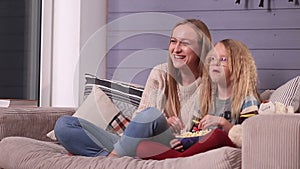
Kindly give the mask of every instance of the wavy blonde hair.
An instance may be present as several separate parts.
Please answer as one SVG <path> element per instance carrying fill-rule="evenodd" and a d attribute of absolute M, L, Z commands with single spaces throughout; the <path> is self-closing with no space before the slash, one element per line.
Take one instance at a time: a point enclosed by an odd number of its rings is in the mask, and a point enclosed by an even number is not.
<path fill-rule="evenodd" d="M 228 66 L 230 74 L 230 78 L 232 87 L 231 103 L 231 115 L 234 119 L 238 119 L 241 109 L 241 107 L 246 96 L 255 96 L 260 102 L 260 99 L 257 88 L 258 79 L 257 76 L 257 72 L 255 62 L 247 46 L 241 42 L 237 40 L 231 39 L 225 39 L 217 43 L 223 44 L 227 52 Z M 202 113 L 202 116 L 206 115 L 212 108 L 216 95 L 217 89 L 216 85 L 211 82 L 208 72 L 209 68 L 209 64 L 205 64 L 205 69 L 203 70 L 202 83 L 200 97 L 200 109 Z M 210 57 L 210 53 L 205 62 L 207 63 Z"/>
<path fill-rule="evenodd" d="M 189 24 L 195 31 L 199 36 L 194 38 L 198 38 L 198 43 L 200 51 L 194 53 L 199 53 L 198 58 L 198 65 L 199 75 L 201 78 L 202 74 L 202 70 L 204 66 L 204 62 L 205 58 L 210 50 L 211 50 L 213 46 L 212 44 L 212 40 L 210 32 L 206 24 L 203 22 L 199 20 L 195 19 L 187 19 L 177 24 L 176 24 L 172 30 L 172 35 L 175 28 L 181 25 Z M 169 56 L 168 61 L 168 68 L 167 83 L 167 90 L 165 91 L 166 99 L 165 114 L 169 117 L 174 116 L 178 116 L 180 112 L 180 104 L 178 96 L 177 85 L 177 83 L 181 81 L 181 79 L 180 74 L 178 69 L 174 68 L 171 58 Z M 199 77 L 195 77 L 196 80 Z"/>

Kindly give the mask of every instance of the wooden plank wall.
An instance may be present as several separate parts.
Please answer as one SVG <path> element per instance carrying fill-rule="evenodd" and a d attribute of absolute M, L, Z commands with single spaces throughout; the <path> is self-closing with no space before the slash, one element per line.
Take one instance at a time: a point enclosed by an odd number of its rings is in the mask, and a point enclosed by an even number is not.
<path fill-rule="evenodd" d="M 240 40 L 246 44 L 250 49 L 256 61 L 260 81 L 258 85 L 260 90 L 270 89 L 274 89 L 290 79 L 300 74 L 300 6 L 286 0 L 279 0 L 265 1 L 263 8 L 259 7 L 259 0 L 247 1 L 249 0 L 241 0 L 241 4 L 235 4 L 235 1 L 221 0 L 200 1 L 196 0 L 183 1 L 179 0 L 117 0 L 112 1 L 108 1 L 108 34 L 107 73 L 107 78 L 142 84 L 145 84 L 150 69 L 155 65 L 166 61 L 167 57 L 167 50 L 170 32 L 174 24 L 182 18 L 196 18 L 204 21 L 210 29 L 215 42 L 227 38 L 232 38 Z"/>

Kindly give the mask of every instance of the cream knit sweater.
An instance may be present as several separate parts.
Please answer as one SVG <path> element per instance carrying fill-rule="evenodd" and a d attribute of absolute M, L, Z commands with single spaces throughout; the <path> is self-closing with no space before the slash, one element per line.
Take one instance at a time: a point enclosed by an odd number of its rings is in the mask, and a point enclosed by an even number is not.
<path fill-rule="evenodd" d="M 137 110 L 134 114 L 134 116 L 139 112 L 143 110 L 148 107 L 155 107 L 161 111 L 164 111 L 166 99 L 164 94 L 167 86 L 166 82 L 167 74 L 167 70 L 168 68 L 167 63 L 163 63 L 154 67 L 151 72 L 148 78 L 142 97 L 140 104 Z M 192 126 L 192 120 L 193 116 L 199 117 L 200 108 L 199 107 L 199 96 L 200 84 L 201 78 L 199 78 L 191 84 L 187 86 L 183 86 L 178 83 L 178 88 L 179 100 L 181 105 L 180 112 L 180 117 L 185 125 L 184 131 L 190 130 Z"/>

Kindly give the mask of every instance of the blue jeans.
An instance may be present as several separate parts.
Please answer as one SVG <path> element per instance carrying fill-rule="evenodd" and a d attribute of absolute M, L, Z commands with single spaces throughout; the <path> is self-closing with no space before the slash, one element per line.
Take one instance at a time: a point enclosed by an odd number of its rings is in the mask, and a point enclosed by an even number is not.
<path fill-rule="evenodd" d="M 59 143 L 63 145 L 70 153 L 79 155 L 90 156 L 107 156 L 114 148 L 120 156 L 135 156 L 137 147 L 140 142 L 144 140 L 150 140 L 162 143 L 163 144 L 169 146 L 170 140 L 174 138 L 166 119 L 164 115 L 158 109 L 154 108 L 147 108 L 140 112 L 129 124 L 121 137 L 98 127 L 87 121 L 76 117 L 68 116 L 63 116 L 58 119 L 55 125 L 54 131 Z"/>
<path fill-rule="evenodd" d="M 69 152 L 76 155 L 91 156 L 107 156 L 113 149 L 113 145 L 118 141 L 119 137 L 118 135 L 114 134 L 102 129 L 87 121 L 83 119 L 71 116 L 61 116 L 57 121 L 54 128 L 55 135 L 59 143 L 63 145 Z"/>
<path fill-rule="evenodd" d="M 162 112 L 155 108 L 146 108 L 146 109 L 137 114 L 137 115 L 129 124 L 118 142 L 114 146 L 115 149 L 120 156 L 130 156 L 134 157 L 136 154 L 136 149 L 139 143 L 144 140 L 148 140 L 160 143 L 170 147 L 170 141 L 175 138 L 167 122 L 166 118 Z"/>

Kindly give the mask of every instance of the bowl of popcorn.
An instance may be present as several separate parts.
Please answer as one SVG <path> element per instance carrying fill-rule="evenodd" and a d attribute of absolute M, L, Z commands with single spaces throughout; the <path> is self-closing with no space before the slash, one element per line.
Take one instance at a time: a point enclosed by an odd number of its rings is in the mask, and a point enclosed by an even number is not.
<path fill-rule="evenodd" d="M 179 135 L 176 135 L 176 138 L 181 141 L 184 150 L 188 149 L 188 148 L 197 142 L 205 135 L 211 132 L 213 130 L 209 129 L 203 129 L 205 130 L 201 130 L 193 132 L 185 132 Z"/>

